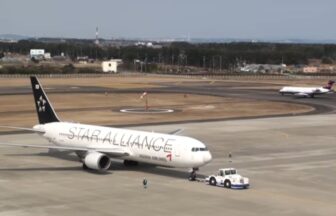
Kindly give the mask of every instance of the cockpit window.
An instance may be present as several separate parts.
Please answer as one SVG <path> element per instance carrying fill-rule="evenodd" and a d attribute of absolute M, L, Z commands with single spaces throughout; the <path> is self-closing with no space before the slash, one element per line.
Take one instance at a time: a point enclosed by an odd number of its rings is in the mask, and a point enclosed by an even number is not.
<path fill-rule="evenodd" d="M 208 151 L 208 149 L 206 147 L 202 148 L 194 147 L 190 150 L 193 152 L 204 151 Z"/>

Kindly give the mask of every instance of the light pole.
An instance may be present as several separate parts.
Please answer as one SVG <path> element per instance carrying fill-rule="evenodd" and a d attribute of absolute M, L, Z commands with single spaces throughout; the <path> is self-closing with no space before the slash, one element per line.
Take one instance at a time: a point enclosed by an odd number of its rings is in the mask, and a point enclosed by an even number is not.
<path fill-rule="evenodd" d="M 222 56 L 220 56 L 220 73 L 222 70 Z"/>

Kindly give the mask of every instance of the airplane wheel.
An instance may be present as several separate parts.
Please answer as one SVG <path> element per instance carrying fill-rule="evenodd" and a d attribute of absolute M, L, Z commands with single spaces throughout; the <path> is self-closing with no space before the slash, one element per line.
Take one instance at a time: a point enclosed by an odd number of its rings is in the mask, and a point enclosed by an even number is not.
<path fill-rule="evenodd" d="M 138 164 L 138 162 L 136 161 L 128 160 L 124 160 L 124 166 L 128 167 L 137 166 Z"/>
<path fill-rule="evenodd" d="M 216 186 L 216 180 L 213 176 L 212 178 L 210 178 L 209 184 L 213 186 Z"/>
<path fill-rule="evenodd" d="M 196 172 L 192 171 L 194 172 L 191 172 L 188 178 L 189 181 L 195 181 L 196 179 Z"/>

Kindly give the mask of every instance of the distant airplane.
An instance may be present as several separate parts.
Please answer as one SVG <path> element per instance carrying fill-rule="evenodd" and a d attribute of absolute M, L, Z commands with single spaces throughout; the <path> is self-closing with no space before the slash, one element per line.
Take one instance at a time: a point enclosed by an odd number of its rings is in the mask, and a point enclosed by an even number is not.
<path fill-rule="evenodd" d="M 331 93 L 333 92 L 332 87 L 335 82 L 336 81 L 330 80 L 329 80 L 326 87 L 292 87 L 286 86 L 279 90 L 279 92 L 281 95 L 290 94 L 295 96 L 304 97 L 309 97 L 313 98 L 316 95 Z"/>
<path fill-rule="evenodd" d="M 69 150 L 74 151 L 77 155 L 82 163 L 84 169 L 90 169 L 102 171 L 108 170 L 111 164 L 111 158 L 116 158 L 124 161 L 124 165 L 129 166 L 137 165 L 140 162 L 169 167 L 192 168 L 191 177 L 194 178 L 196 170 L 200 167 L 208 163 L 212 160 L 211 154 L 205 144 L 193 138 L 175 135 L 182 130 L 176 130 L 168 134 L 141 131 L 98 126 L 75 123 L 64 122 L 60 121 L 54 110 L 37 78 L 34 76 L 30 78 L 34 96 L 39 123 L 32 128 L 11 127 L 35 132 L 50 141 L 54 145 L 36 145 L 5 143 L 0 143 L 3 145 L 38 148 Z"/>

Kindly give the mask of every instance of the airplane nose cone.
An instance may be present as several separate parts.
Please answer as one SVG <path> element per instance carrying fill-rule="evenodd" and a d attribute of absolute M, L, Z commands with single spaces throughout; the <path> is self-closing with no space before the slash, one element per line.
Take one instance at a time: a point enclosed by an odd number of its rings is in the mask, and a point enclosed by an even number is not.
<path fill-rule="evenodd" d="M 212 160 L 212 156 L 210 152 L 205 152 L 204 157 L 203 155 L 203 159 L 204 163 L 208 163 Z"/>

